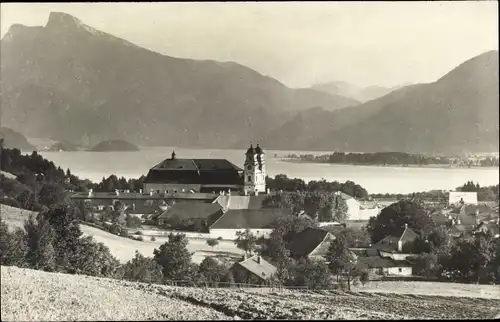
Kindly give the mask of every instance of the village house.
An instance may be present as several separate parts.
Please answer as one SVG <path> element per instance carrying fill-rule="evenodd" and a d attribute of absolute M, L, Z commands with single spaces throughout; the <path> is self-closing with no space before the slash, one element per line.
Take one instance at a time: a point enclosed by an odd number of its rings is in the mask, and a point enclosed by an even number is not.
<path fill-rule="evenodd" d="M 268 262 L 263 259 L 260 255 L 255 255 L 247 258 L 246 254 L 243 259 L 233 265 L 230 269 L 233 275 L 235 283 L 243 283 L 261 285 L 269 283 L 270 279 L 274 277 L 277 271 L 277 268 Z"/>
<path fill-rule="evenodd" d="M 157 218 L 158 226 L 176 229 L 180 229 L 200 231 L 208 231 L 208 227 L 223 215 L 222 207 L 217 203 L 176 203 L 161 213 Z"/>
<path fill-rule="evenodd" d="M 261 209 L 231 209 L 227 211 L 216 221 L 209 227 L 209 230 L 211 238 L 221 238 L 225 240 L 237 240 L 237 232 L 242 232 L 247 229 L 258 238 L 268 238 L 273 229 L 273 225 L 280 216 L 290 216 L 288 211 L 284 209 L 274 208 L 265 208 Z"/>
<path fill-rule="evenodd" d="M 413 273 L 412 266 L 408 261 L 404 260 L 395 260 L 390 258 L 379 256 L 369 256 L 363 257 L 361 256 L 357 258 L 357 267 L 361 269 L 365 269 L 369 271 L 370 279 L 374 279 L 375 276 L 387 275 L 394 276 L 412 276 Z"/>
<path fill-rule="evenodd" d="M 290 242 L 287 247 L 290 251 L 290 256 L 296 258 L 300 258 L 319 259 L 324 260 L 324 257 L 327 255 L 328 249 L 332 241 L 336 238 L 334 234 L 323 229 L 311 228 L 306 228 L 301 232 L 295 235 L 295 236 Z"/>
<path fill-rule="evenodd" d="M 397 261 L 404 260 L 413 255 L 405 250 L 416 240 L 421 237 L 405 224 L 405 229 L 402 234 L 398 237 L 389 235 L 384 238 L 375 244 L 373 244 L 370 248 L 378 250 L 381 257 L 390 258 Z"/>

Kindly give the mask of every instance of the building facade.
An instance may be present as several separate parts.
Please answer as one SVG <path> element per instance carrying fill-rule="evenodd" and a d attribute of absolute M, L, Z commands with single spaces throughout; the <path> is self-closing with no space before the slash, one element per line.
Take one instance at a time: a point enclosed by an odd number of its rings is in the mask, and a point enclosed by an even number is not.
<path fill-rule="evenodd" d="M 258 144 L 254 149 L 252 144 L 246 153 L 246 158 L 244 164 L 244 186 L 245 194 L 257 194 L 266 192 L 266 184 L 265 180 L 266 176 L 266 167 L 264 153 Z"/>

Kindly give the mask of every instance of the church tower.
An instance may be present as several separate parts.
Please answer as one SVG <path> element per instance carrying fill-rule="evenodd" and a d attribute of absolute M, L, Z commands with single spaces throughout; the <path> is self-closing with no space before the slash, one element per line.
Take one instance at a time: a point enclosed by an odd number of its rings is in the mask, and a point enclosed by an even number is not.
<path fill-rule="evenodd" d="M 264 153 L 257 143 L 257 147 L 254 149 L 252 144 L 246 153 L 246 157 L 244 165 L 244 188 L 247 193 L 251 195 L 255 194 L 264 193 L 266 192 L 266 184 L 265 180 L 266 176 L 266 169 Z"/>

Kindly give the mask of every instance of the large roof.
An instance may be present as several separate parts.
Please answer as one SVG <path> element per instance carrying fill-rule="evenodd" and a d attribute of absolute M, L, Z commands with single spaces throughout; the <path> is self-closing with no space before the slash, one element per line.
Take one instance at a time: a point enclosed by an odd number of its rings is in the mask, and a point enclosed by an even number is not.
<path fill-rule="evenodd" d="M 218 212 L 220 212 L 222 208 L 218 203 L 203 203 L 177 203 L 170 208 L 164 211 L 158 218 L 161 219 L 169 217 L 177 216 L 180 220 L 197 219 L 206 219 Z"/>
<path fill-rule="evenodd" d="M 88 193 L 81 192 L 77 192 L 70 197 L 73 199 L 95 199 L 100 200 L 100 199 L 123 200 L 147 200 L 170 199 L 202 200 L 211 201 L 216 199 L 219 194 L 209 193 L 188 193 L 190 192 L 183 193 L 183 192 L 163 194 L 164 193 L 151 195 L 148 193 L 131 192 L 129 193 L 121 192 L 117 196 L 115 192 L 93 192 L 89 197 Z"/>
<path fill-rule="evenodd" d="M 219 203 L 225 209 L 259 209 L 263 208 L 263 203 L 267 196 L 268 195 L 256 195 L 258 196 L 252 195 L 247 196 L 235 195 L 221 195 L 214 201 Z"/>
<path fill-rule="evenodd" d="M 237 209 L 229 210 L 210 227 L 210 229 L 272 229 L 272 224 L 281 216 L 289 215 L 285 209 L 275 208 L 264 208 L 262 209 Z"/>
<path fill-rule="evenodd" d="M 152 168 L 152 170 L 169 170 L 184 171 L 188 170 L 201 171 L 212 171 L 216 170 L 235 171 L 244 171 L 239 167 L 225 159 L 174 159 L 168 158 L 170 159 L 166 159 Z"/>
<path fill-rule="evenodd" d="M 243 185 L 242 169 L 228 161 L 224 159 L 167 159 L 162 162 L 151 169 L 145 179 L 145 183 L 185 184 L 226 185 Z"/>
<path fill-rule="evenodd" d="M 305 257 L 309 255 L 314 250 L 324 241 L 326 236 L 330 234 L 329 232 L 321 229 L 313 228 L 306 228 L 301 232 L 296 235 L 290 243 L 288 247 L 292 256 L 299 257 Z"/>

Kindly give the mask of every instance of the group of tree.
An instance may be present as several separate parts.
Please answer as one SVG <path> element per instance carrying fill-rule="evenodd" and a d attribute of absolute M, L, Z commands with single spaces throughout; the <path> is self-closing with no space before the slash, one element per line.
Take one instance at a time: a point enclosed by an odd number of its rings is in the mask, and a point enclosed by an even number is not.
<path fill-rule="evenodd" d="M 401 152 L 387 152 L 365 153 L 353 153 L 335 152 L 332 154 L 328 154 L 316 156 L 312 154 L 295 155 L 295 154 L 288 155 L 287 158 L 298 159 L 308 162 L 343 164 L 383 165 L 401 165 L 405 166 L 412 165 L 447 165 L 470 166 L 498 167 L 499 163 L 499 158 L 493 157 L 487 157 L 478 161 L 471 160 L 452 157 L 431 156 L 420 154 L 412 154 Z"/>
<path fill-rule="evenodd" d="M 312 219 L 321 222 L 341 221 L 347 219 L 348 213 L 348 207 L 344 198 L 337 192 L 333 192 L 321 190 L 314 190 L 312 191 L 298 191 L 294 192 L 284 191 L 271 194 L 265 199 L 263 203 L 265 207 L 274 207 L 286 209 L 293 215 L 297 215 L 304 213 Z"/>
<path fill-rule="evenodd" d="M 489 233 L 474 234 L 470 232 L 465 232 L 456 238 L 451 235 L 448 228 L 435 225 L 422 203 L 416 200 L 402 200 L 383 209 L 379 215 L 370 219 L 367 228 L 373 244 L 388 236 L 400 237 L 403 232 L 406 224 L 420 236 L 412 243 L 403 246 L 403 252 L 416 254 L 409 260 L 413 263 L 414 274 L 429 278 L 452 281 L 485 283 L 500 282 L 500 240 Z"/>
<path fill-rule="evenodd" d="M 499 185 L 489 186 L 485 186 L 481 187 L 478 183 L 474 184 L 472 181 L 468 181 L 468 182 L 461 186 L 456 188 L 457 191 L 470 192 L 477 192 L 478 201 L 498 201 L 500 197 L 499 189 Z"/>
<path fill-rule="evenodd" d="M 399 200 L 411 198 L 416 199 L 435 202 L 447 202 L 449 194 L 450 193 L 442 190 L 431 190 L 429 191 L 412 193 L 410 194 L 388 194 L 390 193 L 382 194 L 371 194 L 370 197 L 376 199 L 394 199 Z M 477 192 L 478 197 L 478 201 L 498 201 L 500 197 L 499 189 L 499 185 L 487 186 L 481 187 L 478 182 L 474 184 L 472 181 L 468 181 L 463 185 L 456 188 L 457 191 L 470 192 Z"/>
<path fill-rule="evenodd" d="M 274 178 L 266 177 L 266 186 L 272 191 L 281 191 L 292 192 L 303 191 L 301 192 L 310 191 L 308 192 L 321 191 L 331 192 L 340 191 L 345 193 L 348 195 L 357 199 L 364 199 L 368 198 L 368 192 L 361 186 L 351 181 L 347 181 L 342 183 L 335 181 L 330 182 L 323 179 L 318 181 L 313 180 L 308 182 L 307 185 L 302 179 L 296 178 L 289 178 L 284 174 L 278 174 Z"/>

